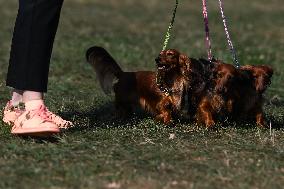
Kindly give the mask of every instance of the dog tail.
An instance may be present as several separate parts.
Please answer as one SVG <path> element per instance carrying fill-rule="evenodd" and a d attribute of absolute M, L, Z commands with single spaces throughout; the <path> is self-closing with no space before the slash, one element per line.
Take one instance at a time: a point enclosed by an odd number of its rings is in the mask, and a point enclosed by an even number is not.
<path fill-rule="evenodd" d="M 86 58 L 88 63 L 93 67 L 95 71 L 101 87 L 105 94 L 110 95 L 113 90 L 113 86 L 114 84 L 120 77 L 123 72 L 119 65 L 117 63 L 113 58 L 104 48 L 96 46 L 93 46 L 88 49 L 86 53 Z"/>

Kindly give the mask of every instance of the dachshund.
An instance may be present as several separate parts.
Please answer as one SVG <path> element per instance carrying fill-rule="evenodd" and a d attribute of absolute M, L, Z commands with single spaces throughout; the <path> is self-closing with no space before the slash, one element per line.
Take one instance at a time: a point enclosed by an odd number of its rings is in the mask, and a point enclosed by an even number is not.
<path fill-rule="evenodd" d="M 241 80 L 245 79 L 245 74 L 243 74 L 237 69 L 233 65 L 224 63 L 217 61 L 212 61 L 213 68 L 211 70 L 211 76 L 209 80 L 205 91 L 201 97 L 197 108 L 196 115 L 196 119 L 199 124 L 205 124 L 206 127 L 209 128 L 215 125 L 216 120 L 229 115 L 233 111 L 233 107 L 236 100 L 235 95 L 235 87 L 239 84 Z"/>
<path fill-rule="evenodd" d="M 178 117 L 183 118 L 192 119 L 195 113 L 199 102 L 202 96 L 204 96 L 204 92 L 207 87 L 209 78 L 211 72 L 212 66 L 211 62 L 201 59 L 190 58 L 184 57 L 183 60 L 187 60 L 183 62 L 183 66 L 181 66 L 181 72 L 184 79 L 183 85 L 184 87 L 181 100 L 181 104 L 179 104 L 179 113 Z M 162 88 L 167 89 L 167 83 L 168 77 L 164 73 L 163 69 L 158 69 L 157 74 L 158 81 L 158 85 Z M 170 61 L 164 58 L 163 58 L 167 65 L 166 69 L 172 65 L 175 65 L 175 61 Z M 160 54 L 160 56 L 166 57 L 171 54 L 166 54 L 166 52 Z M 180 94 L 176 98 L 180 98 Z"/>
<path fill-rule="evenodd" d="M 247 65 L 245 66 L 241 66 L 240 70 L 243 71 L 248 72 L 250 75 L 250 86 L 248 86 L 249 84 L 241 86 L 239 86 L 239 96 L 238 101 L 235 106 L 235 109 L 233 114 L 235 117 L 242 118 L 255 119 L 256 123 L 259 127 L 267 127 L 267 125 L 265 121 L 265 117 L 263 111 L 263 105 L 264 99 L 263 94 L 271 83 L 271 79 L 273 75 L 273 70 L 270 66 L 264 65 L 252 66 L 254 65 Z"/>
<path fill-rule="evenodd" d="M 189 64 L 191 69 L 189 69 L 190 81 L 188 84 L 187 95 L 187 105 L 188 115 L 190 119 L 194 119 L 199 104 L 202 98 L 202 97 L 206 95 L 211 85 L 211 81 L 213 68 L 213 64 L 211 62 L 204 59 L 200 59 L 190 58 L 190 64 Z"/>
<path fill-rule="evenodd" d="M 218 60 L 213 63 L 214 65 L 212 83 L 211 89 L 208 90 L 206 95 L 202 99 L 199 104 L 196 116 L 198 122 L 205 124 L 207 128 L 215 125 L 215 120 L 224 116 L 228 116 L 234 119 L 245 119 L 254 118 L 259 127 L 265 127 L 264 115 L 262 109 L 263 103 L 263 97 L 262 95 L 270 83 L 273 72 L 272 68 L 265 66 L 243 66 L 239 69 L 234 68 L 232 65 L 223 63 L 223 62 Z"/>
<path fill-rule="evenodd" d="M 113 58 L 103 47 L 93 46 L 87 50 L 86 55 L 87 62 L 94 68 L 101 87 L 106 94 L 115 93 L 115 107 L 118 114 L 122 116 L 126 116 L 132 112 L 134 108 L 138 107 L 145 111 L 150 113 L 154 116 L 156 120 L 168 124 L 172 123 L 174 115 L 180 110 L 183 91 L 187 82 L 183 75 L 188 57 L 185 55 L 180 53 L 174 49 L 162 51 L 156 59 L 157 68 L 163 76 L 165 84 L 157 85 L 156 80 L 157 73 L 153 71 L 124 72 Z M 167 92 L 162 92 L 164 88 L 168 88 Z"/>

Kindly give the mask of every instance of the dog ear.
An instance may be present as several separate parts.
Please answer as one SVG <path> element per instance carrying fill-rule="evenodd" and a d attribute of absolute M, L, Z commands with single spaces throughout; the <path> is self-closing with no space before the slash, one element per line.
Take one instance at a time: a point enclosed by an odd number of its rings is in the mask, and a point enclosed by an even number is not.
<path fill-rule="evenodd" d="M 186 69 L 190 69 L 190 61 L 189 57 L 184 54 L 180 54 L 179 57 L 179 62 L 180 66 L 184 67 L 184 65 Z"/>
<path fill-rule="evenodd" d="M 184 54 L 180 54 L 179 57 L 179 64 L 181 68 L 181 71 L 183 75 L 188 76 L 191 71 L 191 62 L 189 57 Z"/>
<path fill-rule="evenodd" d="M 266 72 L 269 76 L 269 77 L 273 77 L 272 76 L 274 72 L 271 66 L 263 65 L 262 67 L 264 68 Z"/>

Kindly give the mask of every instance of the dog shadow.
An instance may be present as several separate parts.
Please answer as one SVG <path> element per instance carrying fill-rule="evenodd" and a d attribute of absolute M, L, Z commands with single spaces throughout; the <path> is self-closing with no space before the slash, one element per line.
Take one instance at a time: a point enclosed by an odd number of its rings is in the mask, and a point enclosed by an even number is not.
<path fill-rule="evenodd" d="M 151 117 L 154 119 L 151 115 L 144 112 L 140 110 L 136 110 L 131 114 L 126 117 L 120 117 L 116 115 L 116 111 L 113 102 L 107 102 L 99 106 L 92 106 L 86 110 L 81 110 L 74 108 L 74 106 L 67 107 L 67 111 L 57 113 L 63 118 L 68 120 L 72 120 L 76 125 L 72 128 L 68 129 L 68 131 L 72 132 L 99 128 L 104 129 L 119 128 L 128 127 L 132 125 L 137 125 L 141 122 L 147 118 Z M 231 128 L 229 127 L 237 128 L 250 129 L 257 126 L 254 121 L 248 120 L 233 120 L 229 118 L 217 122 L 217 127 L 221 126 L 223 128 Z M 275 115 L 269 113 L 266 114 L 268 130 L 270 125 L 272 129 L 280 130 L 284 128 L 284 119 L 275 117 Z M 197 125 L 193 118 L 186 116 L 175 119 L 174 124 L 180 124 L 184 126 L 188 126 Z M 204 127 L 206 126 L 198 125 L 198 127 Z"/>
<path fill-rule="evenodd" d="M 220 119 L 216 121 L 216 125 L 209 129 L 210 130 L 217 130 L 221 128 L 236 128 L 247 129 L 256 128 L 258 127 L 255 122 L 254 120 L 248 120 L 250 119 L 244 120 L 240 119 L 236 120 L 232 118 L 227 118 L 229 117 L 221 119 Z M 272 129 L 279 130 L 284 129 L 284 119 L 282 118 L 280 118 L 280 119 L 271 114 L 266 114 L 266 125 L 263 129 Z M 187 126 L 192 125 L 199 128 L 203 128 L 206 129 L 205 125 L 198 125 L 194 118 L 185 117 L 181 117 L 179 118 L 178 119 L 178 123 L 182 125 Z"/>
<path fill-rule="evenodd" d="M 125 117 L 120 117 L 116 113 L 115 107 L 114 106 L 112 102 L 108 102 L 100 106 L 94 106 L 87 110 L 79 111 L 73 108 L 66 112 L 59 112 L 58 114 L 63 118 L 68 120 L 72 120 L 75 126 L 69 129 L 68 128 L 68 132 L 73 132 L 91 129 L 99 129 L 97 128 L 103 129 L 120 128 L 125 127 L 131 125 L 135 125 L 139 124 L 142 120 L 150 116 L 148 114 L 138 110 L 131 114 Z"/>

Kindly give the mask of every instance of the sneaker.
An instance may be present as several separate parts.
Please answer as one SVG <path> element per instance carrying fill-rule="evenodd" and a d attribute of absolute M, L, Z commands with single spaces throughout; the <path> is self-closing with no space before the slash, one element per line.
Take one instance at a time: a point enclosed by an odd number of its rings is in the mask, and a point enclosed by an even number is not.
<path fill-rule="evenodd" d="M 70 128 L 74 126 L 72 122 L 71 121 L 67 121 L 62 118 L 59 116 L 55 114 L 50 111 L 45 107 L 47 113 L 50 119 L 61 129 L 66 129 Z"/>
<path fill-rule="evenodd" d="M 24 103 L 21 103 L 17 106 L 13 106 L 10 100 L 8 102 L 5 108 L 4 107 L 4 112 L 3 121 L 7 124 L 11 126 L 13 125 L 15 121 L 25 110 Z M 47 115 L 48 115 L 51 120 L 52 121 L 61 129 L 67 129 L 71 127 L 73 127 L 73 123 L 69 121 L 64 120 L 64 119 L 48 110 L 45 106 L 42 100 L 40 100 L 37 102 L 44 107 Z"/>
<path fill-rule="evenodd" d="M 12 134 L 20 135 L 33 136 L 48 136 L 59 133 L 60 131 L 59 127 L 52 121 L 51 120 L 48 113 L 46 108 L 44 105 L 42 100 L 35 100 L 25 103 L 25 110 L 15 121 L 11 131 Z"/>
<path fill-rule="evenodd" d="M 13 106 L 11 101 L 8 101 L 4 109 L 3 122 L 11 126 L 12 126 L 17 118 L 23 113 L 25 108 L 24 109 L 24 105 L 25 104 L 21 103 L 17 106 Z"/>

